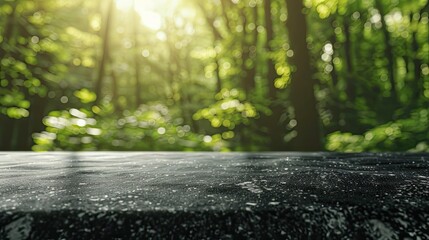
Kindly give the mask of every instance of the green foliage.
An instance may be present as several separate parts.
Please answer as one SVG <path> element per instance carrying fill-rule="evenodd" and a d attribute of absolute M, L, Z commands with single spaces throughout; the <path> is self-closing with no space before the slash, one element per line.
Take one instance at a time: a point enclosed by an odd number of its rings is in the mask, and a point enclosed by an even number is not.
<path fill-rule="evenodd" d="M 25 101 L 25 96 L 21 92 L 15 91 L 9 91 L 5 89 L 0 89 L 0 92 L 2 92 L 2 95 L 0 95 L 0 113 L 4 114 L 11 118 L 17 119 L 24 118 L 29 116 L 28 108 L 30 107 L 30 102 L 26 100 Z"/>
<path fill-rule="evenodd" d="M 167 108 L 159 103 L 154 105 L 143 105 L 137 110 L 133 112 L 126 111 L 119 117 L 105 112 L 100 109 L 108 109 L 112 106 L 93 107 L 92 112 L 82 108 L 80 110 L 73 108 L 67 111 L 53 111 L 43 120 L 46 127 L 45 132 L 34 134 L 34 139 L 36 144 L 32 149 L 36 151 L 69 150 L 77 151 L 86 150 L 125 150 L 130 151 L 134 150 L 147 151 L 167 150 L 174 151 L 195 151 L 199 150 L 224 151 L 228 150 L 226 144 L 217 136 L 199 135 L 191 132 L 190 126 L 186 125 L 180 125 L 178 120 L 171 117 Z"/>
<path fill-rule="evenodd" d="M 240 97 L 240 92 L 236 89 L 223 89 L 217 96 L 218 101 L 214 104 L 208 107 L 200 110 L 193 116 L 195 120 L 205 119 L 210 121 L 212 127 L 216 128 L 223 127 L 232 130 L 237 126 L 241 124 L 250 124 L 250 119 L 258 117 L 258 113 L 255 107 L 251 103 L 247 102 L 243 102 L 243 97 Z"/>
<path fill-rule="evenodd" d="M 74 92 L 74 96 L 75 96 L 83 103 L 90 103 L 94 102 L 97 98 L 96 94 L 85 88 Z"/>
<path fill-rule="evenodd" d="M 410 118 L 390 122 L 376 127 L 367 131 L 361 135 L 354 135 L 350 133 L 346 133 L 336 132 L 329 135 L 328 134 L 326 148 L 331 151 L 350 152 L 375 151 L 429 151 L 428 145 L 429 141 L 429 111 L 426 109 L 422 109 L 412 113 Z"/>

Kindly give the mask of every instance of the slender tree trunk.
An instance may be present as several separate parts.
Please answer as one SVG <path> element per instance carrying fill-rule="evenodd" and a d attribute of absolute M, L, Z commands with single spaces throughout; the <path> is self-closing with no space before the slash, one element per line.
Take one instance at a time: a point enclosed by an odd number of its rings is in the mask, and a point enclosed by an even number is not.
<path fill-rule="evenodd" d="M 17 121 L 14 119 L 12 119 L 7 116 L 0 113 L 0 151 L 4 151 L 11 150 L 12 146 L 12 140 L 14 136 L 15 122 Z M 15 27 L 15 21 L 16 9 L 19 1 L 14 1 L 16 2 L 11 3 L 12 10 L 6 18 L 3 34 L 3 41 L 0 45 L 0 60 L 5 57 L 6 57 L 7 53 L 6 49 L 6 45 L 12 43 L 13 34 Z M 6 69 L 0 63 L 0 75 L 4 75 L 9 84 L 7 88 L 11 88 L 12 82 L 10 78 L 6 72 L 5 73 Z"/>
<path fill-rule="evenodd" d="M 102 53 L 100 61 L 100 65 L 98 71 L 98 73 L 95 85 L 95 92 L 97 96 L 97 103 L 101 102 L 102 96 L 102 90 L 104 82 L 105 72 L 106 66 L 110 56 L 110 32 L 112 28 L 112 21 L 114 9 L 114 0 L 109 0 L 107 13 L 105 18 L 104 31 L 103 37 L 102 40 L 103 42 Z"/>
<path fill-rule="evenodd" d="M 3 35 L 3 42 L 5 43 L 10 41 L 13 35 L 13 32 L 15 28 L 15 18 L 16 10 L 18 3 L 18 1 L 13 2 L 15 3 L 11 3 L 12 10 L 6 18 Z M 5 51 L 2 46 L 0 49 L 0 53 L 2 53 L 2 55 L 0 55 L 0 57 L 3 57 L 5 52 Z"/>
<path fill-rule="evenodd" d="M 251 94 L 255 88 L 256 84 L 255 81 L 257 70 L 257 54 L 258 34 L 257 30 L 258 16 L 258 3 L 253 7 L 250 19 L 255 24 L 255 28 L 253 30 L 247 31 L 248 21 L 246 14 L 246 10 L 247 9 L 243 8 L 241 13 L 243 20 L 243 50 L 244 48 L 242 67 L 244 74 L 242 83 L 246 96 L 247 101 L 252 98 Z M 249 134 L 248 128 L 242 127 L 240 133 L 242 139 L 241 143 L 242 143 L 246 151 L 250 151 L 253 144 L 252 143 L 253 139 L 251 138 L 252 134 Z M 250 38 L 250 41 L 247 39 Z M 249 126 L 252 127 L 253 125 Z"/>
<path fill-rule="evenodd" d="M 393 53 L 394 48 L 391 42 L 391 37 L 389 31 L 388 31 L 386 22 L 384 17 L 386 13 L 385 13 L 384 9 L 383 4 L 380 0 L 375 0 L 375 4 L 381 15 L 382 27 L 382 31 L 384 36 L 385 44 L 385 56 L 387 59 L 387 66 L 388 76 L 390 83 L 391 87 L 390 91 L 390 95 L 395 102 L 399 101 L 398 100 L 397 93 L 396 81 L 395 70 L 395 57 Z"/>
<path fill-rule="evenodd" d="M 310 58 L 306 40 L 307 34 L 307 22 L 303 10 L 304 6 L 301 0 L 286 0 L 288 16 L 286 24 L 291 48 L 294 52 L 291 62 L 296 68 L 292 75 L 291 88 L 291 101 L 294 107 L 297 124 L 296 130 L 298 135 L 293 141 L 294 150 L 301 151 L 317 151 L 322 149 L 320 128 L 319 123 L 319 115 L 316 106 L 316 100 L 314 92 L 314 87 L 315 83 L 311 75 Z"/>
<path fill-rule="evenodd" d="M 282 113 L 282 108 L 277 99 L 278 90 L 275 87 L 275 80 L 279 77 L 277 74 L 274 62 L 271 56 L 268 56 L 267 61 L 267 68 L 266 83 L 268 87 L 268 98 L 270 101 L 270 108 L 272 112 L 270 116 L 267 116 L 267 119 L 264 125 L 268 128 L 268 132 L 270 139 L 270 144 L 269 149 L 273 151 L 280 151 L 285 150 L 285 143 L 283 138 L 285 133 L 285 128 L 280 120 Z M 270 55 L 273 51 L 271 44 L 274 39 L 273 23 L 272 19 L 271 8 L 271 0 L 264 0 L 264 15 L 265 19 L 266 39 L 265 46 Z"/>
<path fill-rule="evenodd" d="M 258 41 L 258 33 L 256 27 L 257 22 L 258 18 L 258 7 L 257 5 L 253 8 L 252 15 L 255 26 L 255 29 L 250 32 L 247 29 L 248 22 L 248 18 L 246 15 L 246 8 L 241 9 L 240 15 L 243 20 L 242 50 L 243 48 L 241 68 L 242 74 L 241 86 L 245 93 L 248 98 L 255 87 L 256 66 L 256 61 L 257 57 L 256 48 Z"/>
<path fill-rule="evenodd" d="M 404 62 L 406 73 L 406 77 L 404 81 L 409 80 L 409 78 L 408 77 L 412 68 L 411 65 L 411 61 L 410 59 L 412 55 L 412 50 L 411 50 L 409 41 L 405 40 L 403 44 L 404 54 L 403 52 L 402 56 L 401 56 Z M 411 23 L 412 19 L 412 14 L 410 14 L 409 16 L 409 20 Z"/>
<path fill-rule="evenodd" d="M 212 33 L 213 37 L 213 48 L 216 48 L 216 46 L 223 38 L 221 34 L 218 30 L 215 25 L 215 18 L 211 17 L 206 8 L 204 5 L 203 1 L 197 0 L 195 0 L 195 2 L 202 11 L 205 17 L 205 20 L 207 25 L 210 29 Z M 220 58 L 219 53 L 216 52 L 216 57 L 215 55 L 214 63 L 216 67 L 215 69 L 216 79 L 216 93 L 220 92 L 222 88 L 222 80 L 220 74 Z M 230 30 L 230 23 L 229 18 L 227 15 L 226 5 L 228 4 L 225 0 L 221 0 L 222 11 L 222 15 L 224 18 L 225 22 L 225 26 Z"/>
<path fill-rule="evenodd" d="M 422 60 L 418 57 L 419 47 L 419 45 L 417 37 L 417 33 L 418 29 L 414 29 L 412 33 L 412 41 L 411 45 L 412 49 L 412 52 L 414 56 L 413 61 L 414 71 L 414 87 L 415 85 L 413 100 L 417 101 L 421 98 L 424 87 L 423 86 L 423 79 L 421 69 L 421 65 L 423 64 Z M 429 1 L 427 1 L 427 3 L 420 9 L 419 14 L 419 18 L 416 22 L 416 28 L 418 28 L 418 26 L 421 22 L 423 13 L 429 13 Z M 410 16 L 410 21 L 412 21 L 412 13 Z"/>
<path fill-rule="evenodd" d="M 271 0 L 264 0 L 264 12 L 265 22 L 266 38 L 267 38 L 265 46 L 270 54 L 274 51 L 271 45 L 273 40 L 274 40 L 274 34 L 272 17 L 271 10 Z M 275 79 L 278 78 L 274 62 L 271 56 L 269 56 L 267 62 L 267 78 L 268 94 L 269 98 L 273 100 L 276 99 L 277 95 L 277 90 L 275 87 Z"/>
<path fill-rule="evenodd" d="M 33 95 L 31 99 L 30 114 L 29 118 L 31 123 L 30 130 L 31 133 L 36 133 L 40 132 L 44 130 L 43 119 L 45 117 L 47 104 L 47 97 L 42 97 L 37 95 Z M 33 146 L 34 142 L 32 142 Z"/>
<path fill-rule="evenodd" d="M 30 102 L 28 122 L 28 137 L 30 145 L 29 145 L 27 150 L 31 150 L 31 147 L 35 144 L 34 140 L 32 136 L 35 133 L 39 133 L 45 130 L 45 126 L 43 120 L 46 116 L 50 109 L 48 109 L 48 96 L 44 95 L 41 96 L 37 94 L 29 95 L 28 99 Z M 38 66 L 44 71 L 40 72 L 34 72 L 33 76 L 41 81 L 41 86 L 45 86 L 49 89 L 49 85 L 47 81 L 44 76 L 44 73 L 50 72 L 50 66 Z M 49 5 L 49 2 L 44 1 L 39 3 L 37 7 L 37 11 L 46 11 Z M 38 56 L 38 62 L 48 61 L 52 60 L 52 56 L 44 54 Z M 31 35 L 26 36 L 30 37 Z"/>
<path fill-rule="evenodd" d="M 30 125 L 30 118 L 26 117 L 28 118 L 23 118 L 18 120 L 16 124 L 17 124 L 17 128 L 16 145 L 14 150 L 19 151 L 29 151 L 31 148 L 31 142 Z"/>
<path fill-rule="evenodd" d="M 333 48 L 333 54 L 330 63 L 332 66 L 332 70 L 330 73 L 332 81 L 332 84 L 334 88 L 337 88 L 338 86 L 339 79 L 336 67 L 334 63 L 334 60 L 337 55 L 337 50 L 335 46 L 336 46 L 338 41 L 337 38 L 335 31 L 332 31 L 332 33 L 329 39 L 329 41 L 331 44 Z M 335 17 L 334 19 L 330 21 L 330 25 L 333 29 L 334 27 Z"/>
<path fill-rule="evenodd" d="M 249 48 L 249 56 L 252 62 L 252 64 L 247 74 L 247 84 L 248 88 L 247 90 L 250 94 L 255 88 L 256 84 L 255 80 L 257 71 L 257 66 L 258 52 L 257 54 L 258 36 L 257 26 L 258 22 L 258 4 L 256 4 L 253 8 L 253 19 L 255 26 L 255 27 L 252 32 L 252 41 Z"/>
<path fill-rule="evenodd" d="M 344 18 L 343 27 L 344 27 L 345 41 L 344 45 L 347 71 L 346 80 L 346 91 L 348 98 L 348 99 L 351 103 L 355 103 L 356 94 L 354 72 L 353 64 L 352 43 L 349 20 L 345 19 Z"/>
<path fill-rule="evenodd" d="M 0 115 L 1 128 L 0 151 L 10 151 L 12 147 L 12 142 L 15 125 L 15 120 L 10 118 L 9 117 L 4 115 Z"/>
<path fill-rule="evenodd" d="M 220 73 L 220 66 L 219 55 L 220 54 L 216 53 L 215 60 L 216 70 L 215 68 L 216 80 L 216 92 L 219 93 L 222 89 L 222 79 Z"/>
<path fill-rule="evenodd" d="M 247 42 L 248 33 L 247 30 L 247 26 L 248 22 L 247 21 L 247 17 L 245 11 L 245 9 L 240 9 L 240 16 L 242 20 L 243 32 L 241 42 L 242 51 L 241 72 L 241 87 L 244 91 L 247 98 L 249 95 L 249 90 L 250 88 L 248 84 L 248 72 L 247 63 L 250 57 L 250 48 L 248 43 Z"/>
<path fill-rule="evenodd" d="M 166 32 L 167 37 L 166 41 L 168 52 L 168 64 L 167 68 L 168 74 L 168 79 L 170 80 L 170 84 L 171 96 L 170 96 L 174 103 L 178 102 L 177 101 L 177 95 L 180 95 L 176 86 L 177 78 L 179 72 L 179 64 L 178 60 L 176 56 L 176 52 L 177 50 L 174 45 L 174 41 L 172 38 L 174 31 L 170 28 L 173 28 L 173 22 L 169 21 L 167 25 Z"/>
<path fill-rule="evenodd" d="M 185 91 L 182 91 L 182 96 L 181 96 L 184 100 L 185 105 L 186 103 L 186 115 L 189 120 L 188 124 L 191 126 L 193 132 L 197 132 L 199 131 L 199 127 L 197 122 L 193 119 L 193 114 L 194 112 L 191 107 L 192 103 L 194 102 L 192 98 L 193 94 L 185 94 Z M 192 80 L 193 76 L 191 61 L 190 56 L 188 53 L 186 56 L 185 63 L 185 67 L 187 74 L 187 78 L 189 82 L 189 84 L 192 84 Z M 185 83 L 181 85 L 181 89 L 183 89 L 186 84 L 187 83 Z"/>
<path fill-rule="evenodd" d="M 354 59 L 360 59 L 365 58 L 364 53 L 365 51 L 361 49 L 361 46 L 365 44 L 358 44 L 361 43 L 366 40 L 365 39 L 363 32 L 365 31 L 365 27 L 364 26 L 368 18 L 369 13 L 368 12 L 363 6 L 362 0 L 357 0 L 355 3 L 355 8 L 360 15 L 359 20 L 356 21 L 354 27 L 356 34 L 353 35 L 353 42 L 356 43 L 354 47 L 353 56 L 354 54 Z M 358 61 L 354 63 L 356 69 L 360 69 L 361 63 Z"/>
<path fill-rule="evenodd" d="M 119 101 L 119 88 L 117 76 L 113 67 L 113 64 L 111 63 L 109 64 L 112 66 L 110 70 L 111 71 L 112 83 L 112 99 L 115 110 L 115 112 L 120 113 L 122 110 Z M 110 62 L 112 62 L 111 60 Z"/>
<path fill-rule="evenodd" d="M 135 98 L 136 103 L 136 107 L 138 107 L 142 104 L 141 91 L 141 81 L 140 60 L 141 56 L 140 51 L 140 47 L 138 37 L 138 28 L 140 20 L 138 16 L 138 14 L 136 10 L 135 10 L 133 12 L 133 26 L 134 30 L 133 33 L 135 53 L 134 57 L 135 69 L 135 87 L 136 100 Z M 133 2 L 134 10 L 135 8 L 136 2 L 138 0 L 134 0 Z"/>
<path fill-rule="evenodd" d="M 419 48 L 419 46 L 417 38 L 417 31 L 412 32 L 412 51 L 414 55 L 412 62 L 413 62 L 413 71 L 414 75 L 413 84 L 413 101 L 417 101 L 420 97 L 422 92 L 423 86 L 421 75 L 421 69 L 420 67 L 422 63 L 418 56 Z"/>
<path fill-rule="evenodd" d="M 333 31 L 331 36 L 329 40 L 333 47 L 334 52 L 331 59 L 330 63 L 332 66 L 332 70 L 330 74 L 332 81 L 331 89 L 332 93 L 331 102 L 332 100 L 331 108 L 332 118 L 332 122 L 335 124 L 331 130 L 338 130 L 340 125 L 340 118 L 341 106 L 342 104 L 340 100 L 339 93 L 338 85 L 339 81 L 338 71 L 334 62 L 334 60 L 337 55 L 337 48 L 335 47 L 337 43 L 337 37 L 335 31 Z M 330 23 L 332 27 L 333 27 L 335 19 Z"/>
<path fill-rule="evenodd" d="M 229 32 L 231 32 L 231 26 L 230 21 L 231 23 L 229 16 L 228 18 L 228 13 L 227 9 L 230 7 L 231 1 L 229 0 L 221 0 L 220 3 L 221 3 L 222 13 L 223 13 L 222 15 L 225 21 L 225 25 Z M 201 0 L 196 0 L 199 1 Z"/>

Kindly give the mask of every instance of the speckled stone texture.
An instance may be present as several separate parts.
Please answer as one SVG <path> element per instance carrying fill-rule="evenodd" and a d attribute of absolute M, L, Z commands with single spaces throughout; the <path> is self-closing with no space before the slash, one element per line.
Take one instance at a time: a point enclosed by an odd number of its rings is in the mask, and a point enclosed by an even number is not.
<path fill-rule="evenodd" d="M 0 153 L 0 239 L 423 239 L 429 239 L 429 155 L 411 154 L 340 154 L 318 153 L 111 153 L 104 152 L 90 153 L 66 153 Z"/>

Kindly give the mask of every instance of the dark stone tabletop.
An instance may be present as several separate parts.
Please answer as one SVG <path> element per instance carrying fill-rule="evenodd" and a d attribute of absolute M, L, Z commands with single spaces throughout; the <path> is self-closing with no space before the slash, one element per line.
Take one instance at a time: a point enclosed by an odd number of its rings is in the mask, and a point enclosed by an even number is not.
<path fill-rule="evenodd" d="M 429 239 L 429 155 L 413 154 L 341 154 L 319 153 L 129 153 L 99 152 L 77 153 L 7 153 L 0 153 L 0 239 L 423 239 Z"/>

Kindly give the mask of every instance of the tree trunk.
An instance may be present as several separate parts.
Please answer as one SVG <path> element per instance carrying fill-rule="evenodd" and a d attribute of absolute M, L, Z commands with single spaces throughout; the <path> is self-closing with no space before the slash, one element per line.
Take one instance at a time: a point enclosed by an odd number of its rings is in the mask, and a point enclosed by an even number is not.
<path fill-rule="evenodd" d="M 332 72 L 331 70 L 330 74 L 332 81 L 332 85 L 335 90 L 337 90 L 338 86 L 339 79 L 337 69 L 334 62 L 335 56 L 336 55 L 333 55 L 331 60 L 330 63 L 332 66 Z M 334 47 L 335 43 L 335 36 L 330 40 L 333 42 L 331 42 Z M 336 51 L 336 49 L 333 50 Z"/>
<path fill-rule="evenodd" d="M 423 84 L 423 78 L 421 70 L 422 60 L 418 58 L 419 46 L 420 48 L 417 37 L 418 25 L 421 24 L 422 19 L 422 15 L 429 12 L 429 1 L 420 9 L 419 14 L 419 18 L 416 22 L 416 28 L 412 33 L 412 41 L 411 45 L 412 49 L 412 54 L 414 55 L 413 59 L 414 73 L 414 79 L 413 84 L 415 89 L 413 89 L 413 101 L 417 101 L 422 97 L 423 89 L 424 89 Z M 411 22 L 413 17 L 410 13 L 410 20 Z"/>
<path fill-rule="evenodd" d="M 17 126 L 15 148 L 12 150 L 21 151 L 27 151 L 31 150 L 31 143 L 30 124 L 30 120 L 27 116 L 27 118 L 23 118 L 18 120 L 16 123 Z"/>
<path fill-rule="evenodd" d="M 332 82 L 331 89 L 332 93 L 331 102 L 332 100 L 331 108 L 332 118 L 332 122 L 336 125 L 332 125 L 331 124 L 332 128 L 328 130 L 334 131 L 340 129 L 340 124 L 341 116 L 340 118 L 341 106 L 342 104 L 339 95 L 339 85 L 338 87 L 339 79 L 338 71 L 337 69 L 334 62 L 335 57 L 337 57 L 337 50 L 336 46 L 338 41 L 337 38 L 335 31 L 333 31 L 331 36 L 329 40 L 333 47 L 334 52 L 331 59 L 330 63 L 332 66 L 332 70 L 330 73 L 331 78 Z M 334 29 L 334 25 L 335 19 L 330 22 L 330 24 Z"/>
<path fill-rule="evenodd" d="M 412 34 L 412 51 L 414 55 L 413 59 L 413 63 L 414 69 L 413 67 L 414 72 L 413 87 L 414 85 L 413 94 L 413 100 L 415 101 L 419 99 L 421 95 L 422 91 L 422 86 L 423 84 L 421 80 L 421 71 L 420 67 L 422 63 L 420 59 L 418 58 L 419 46 L 417 39 L 417 33 L 415 30 Z"/>
<path fill-rule="evenodd" d="M 295 150 L 300 151 L 317 151 L 322 149 L 321 138 L 319 123 L 319 115 L 316 106 L 316 100 L 314 92 L 314 87 L 315 83 L 311 75 L 310 68 L 311 70 L 309 52 L 306 41 L 307 31 L 307 24 L 305 16 L 302 11 L 304 7 L 301 0 L 286 0 L 288 16 L 286 24 L 291 48 L 294 53 L 290 63 L 295 66 L 295 70 L 292 74 L 291 89 L 291 99 L 295 112 L 295 116 L 297 123 L 296 129 L 297 135 L 292 144 Z"/>
<path fill-rule="evenodd" d="M 272 151 L 281 151 L 285 150 L 285 143 L 283 138 L 285 133 L 285 128 L 281 122 L 282 108 L 277 99 L 277 95 L 278 91 L 275 87 L 275 80 L 279 77 L 277 74 L 274 62 L 271 56 L 268 56 L 267 61 L 267 72 L 266 78 L 268 89 L 268 98 L 270 101 L 270 108 L 272 112 L 270 116 L 267 116 L 267 121 L 263 124 L 268 127 L 268 132 L 270 139 L 270 144 L 269 149 Z M 264 14 L 265 20 L 266 38 L 266 42 L 265 44 L 267 51 L 271 54 L 273 51 L 271 44 L 274 39 L 273 23 L 272 19 L 271 8 L 271 0 L 264 0 Z"/>
<path fill-rule="evenodd" d="M 135 91 L 136 97 L 135 101 L 137 109 L 142 103 L 141 92 L 141 83 L 140 58 L 141 58 L 139 42 L 138 37 L 138 26 L 140 25 L 139 21 L 140 22 L 137 11 L 135 10 L 133 12 L 133 27 L 134 49 L 135 53 L 134 57 L 135 69 Z M 138 0 L 134 0 L 133 3 L 134 8 L 132 9 L 135 9 L 136 2 Z"/>
<path fill-rule="evenodd" d="M 175 103 L 181 99 L 177 99 L 177 96 L 180 95 L 179 89 L 177 89 L 177 84 L 180 71 L 180 64 L 179 59 L 177 56 L 177 50 L 174 45 L 174 38 L 173 40 L 174 28 L 173 30 L 174 23 L 173 21 L 169 21 L 167 22 L 166 33 L 166 37 L 167 35 L 166 41 L 168 52 L 168 61 L 167 71 L 169 76 L 168 77 L 170 86 L 170 96 L 171 100 Z"/>
<path fill-rule="evenodd" d="M 242 20 L 243 32 L 241 41 L 242 55 L 242 59 L 240 69 L 241 75 L 240 73 L 241 80 L 240 78 L 241 88 L 245 93 L 246 97 L 250 96 L 249 95 L 249 91 L 250 87 L 248 85 L 248 72 L 247 63 L 250 57 L 250 48 L 248 43 L 247 42 L 247 37 L 248 33 L 247 32 L 247 28 L 246 28 L 248 23 L 247 21 L 247 17 L 245 11 L 245 9 L 240 9 L 240 17 Z"/>
<path fill-rule="evenodd" d="M 114 0 L 109 0 L 107 13 L 106 15 L 104 28 L 104 32 L 102 40 L 103 41 L 102 54 L 101 56 L 99 69 L 95 85 L 95 91 L 97 98 L 96 103 L 100 103 L 100 102 L 102 98 L 102 91 L 104 80 L 106 66 L 110 56 L 110 34 L 114 9 Z"/>
<path fill-rule="evenodd" d="M 231 1 L 227 0 L 220 0 L 222 11 L 223 14 L 222 15 L 225 21 L 225 25 L 229 32 L 231 32 L 231 23 L 229 16 L 228 18 L 228 14 L 227 9 L 230 8 Z M 199 1 L 201 0 L 196 0 Z"/>
<path fill-rule="evenodd" d="M 219 31 L 215 26 L 215 18 L 210 16 L 209 12 L 208 11 L 204 5 L 203 1 L 197 0 L 195 2 L 202 11 L 205 17 L 205 20 L 207 25 L 210 29 L 212 33 L 213 37 L 213 48 L 215 49 L 217 44 L 223 39 L 222 35 Z M 215 69 L 216 79 L 216 93 L 220 92 L 222 88 L 222 80 L 220 74 L 220 57 L 218 52 L 216 52 L 216 57 L 215 55 L 214 63 L 216 67 Z M 229 19 L 227 15 L 226 4 L 225 0 L 221 0 L 222 11 L 222 15 L 225 21 L 225 25 L 230 31 L 230 23 Z"/>
<path fill-rule="evenodd" d="M 15 124 L 15 120 L 8 117 L 9 116 L 4 115 L 0 115 L 0 122 L 2 127 L 1 128 L 0 151 L 10 151 L 12 147 L 12 143 L 14 132 Z"/>
<path fill-rule="evenodd" d="M 256 84 L 255 79 L 257 71 L 257 60 L 258 56 L 257 52 L 258 38 L 257 26 L 258 20 L 258 5 L 256 4 L 253 8 L 253 20 L 255 25 L 255 29 L 253 29 L 252 36 L 252 41 L 249 45 L 249 61 L 251 58 L 252 64 L 250 67 L 247 72 L 247 82 L 246 86 L 247 86 L 246 90 L 249 94 L 250 93 L 255 89 Z"/>
<path fill-rule="evenodd" d="M 216 78 L 216 93 L 219 93 L 222 89 L 222 81 L 220 73 L 220 66 L 219 55 L 220 54 L 216 53 L 215 60 L 216 70 L 215 68 Z"/>
<path fill-rule="evenodd" d="M 352 50 L 352 43 L 349 20 L 345 19 L 344 18 L 343 27 L 344 27 L 345 41 L 344 45 L 346 62 L 347 71 L 346 78 L 346 94 L 347 92 L 348 100 L 352 103 L 356 102 L 355 101 L 356 95 L 354 74 Z"/>
<path fill-rule="evenodd" d="M 112 100 L 114 108 L 116 113 L 120 113 L 122 110 L 119 101 L 119 88 L 117 76 L 113 67 L 112 60 L 109 62 L 111 62 L 110 65 L 112 66 L 110 70 L 111 71 L 112 83 Z"/>
<path fill-rule="evenodd" d="M 7 116 L 0 113 L 0 151 L 6 151 L 11 150 L 12 146 L 12 142 L 14 134 L 15 119 L 12 119 Z M 11 3 L 12 10 L 6 18 L 3 35 L 3 41 L 0 45 L 0 60 L 7 55 L 6 45 L 12 43 L 13 34 L 15 27 L 15 17 L 18 1 L 14 1 L 16 2 Z M 0 72 L 5 75 L 6 80 L 8 80 L 9 84 L 7 88 L 10 88 L 12 84 L 10 77 L 6 75 L 4 67 L 0 63 Z"/>
<path fill-rule="evenodd" d="M 30 129 L 31 133 L 36 133 L 41 132 L 43 131 L 45 127 L 43 123 L 43 118 L 45 117 L 47 104 L 48 100 L 47 97 L 41 97 L 37 95 L 33 96 L 32 95 L 30 110 L 30 116 L 29 116 L 31 124 Z M 34 144 L 34 142 L 31 143 Z"/>
<path fill-rule="evenodd" d="M 378 9 L 381 16 L 382 27 L 382 31 L 384 36 L 385 44 L 385 56 L 387 59 L 387 66 L 388 76 L 390 83 L 391 87 L 390 91 L 390 95 L 394 102 L 398 101 L 396 85 L 395 66 L 395 57 L 393 53 L 394 48 L 391 42 L 391 37 L 389 31 L 388 31 L 386 22 L 384 17 L 386 13 L 385 14 L 384 8 L 381 1 L 380 0 L 376 0 L 375 2 L 377 9 Z"/>

